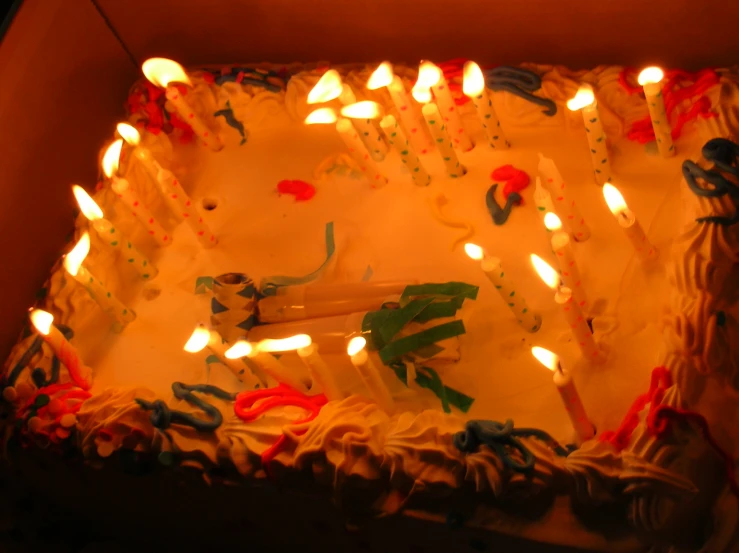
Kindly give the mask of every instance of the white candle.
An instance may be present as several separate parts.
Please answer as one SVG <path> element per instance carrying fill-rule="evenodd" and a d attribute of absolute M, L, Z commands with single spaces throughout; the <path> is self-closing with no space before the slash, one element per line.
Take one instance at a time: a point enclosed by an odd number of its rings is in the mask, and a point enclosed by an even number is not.
<path fill-rule="evenodd" d="M 90 245 L 89 235 L 86 231 L 75 246 L 64 258 L 64 266 L 67 272 L 86 288 L 89 294 L 106 313 L 118 323 L 117 331 L 121 329 L 136 318 L 135 312 L 124 305 L 106 289 L 102 282 L 95 278 L 82 264 L 89 251 Z"/>
<path fill-rule="evenodd" d="M 664 72 L 658 67 L 648 67 L 641 71 L 637 79 L 639 84 L 643 87 L 659 153 L 663 157 L 670 157 L 676 154 L 671 134 L 672 129 L 666 112 L 663 94 L 662 93 L 662 81 L 664 77 Z"/>
<path fill-rule="evenodd" d="M 389 142 L 396 150 L 399 154 L 403 163 L 406 165 L 414 182 L 418 186 L 427 186 L 430 182 L 430 176 L 421 163 L 418 155 L 412 146 L 409 140 L 392 115 L 388 115 L 381 120 L 380 125 L 384 132 Z"/>
<path fill-rule="evenodd" d="M 621 193 L 613 186 L 607 182 L 603 187 L 603 194 L 609 209 L 616 218 L 621 227 L 634 248 L 642 263 L 649 263 L 657 259 L 658 253 L 654 247 L 648 240 L 641 226 L 633 213 L 628 207 Z"/>
<path fill-rule="evenodd" d="M 370 358 L 366 348 L 366 340 L 362 337 L 354 337 L 348 342 L 347 351 L 352 363 L 357 370 L 365 385 L 374 400 L 382 410 L 390 415 L 395 409 L 395 405 L 391 394 L 381 377 L 380 373 Z"/>
<path fill-rule="evenodd" d="M 470 98 L 475 108 L 484 130 L 486 136 L 491 147 L 495 149 L 505 148 L 509 148 L 510 144 L 504 134 L 499 120 L 485 86 L 484 76 L 480 68 L 475 62 L 467 61 L 464 66 L 463 77 L 463 93 Z"/>
<path fill-rule="evenodd" d="M 425 61 L 419 66 L 418 82 L 421 86 L 432 90 L 438 110 L 441 114 L 449 130 L 454 147 L 464 151 L 472 149 L 473 145 L 465 131 L 455 102 L 452 96 L 447 82 L 440 68 L 431 62 Z"/>
<path fill-rule="evenodd" d="M 71 379 L 76 385 L 85 390 L 89 389 L 92 385 L 92 370 L 84 364 L 78 352 L 53 323 L 54 316 L 50 313 L 39 309 L 32 309 L 30 313 L 30 320 L 43 339 L 50 347 L 59 360 L 67 369 Z"/>
<path fill-rule="evenodd" d="M 577 208 L 574 200 L 566 189 L 565 183 L 562 177 L 553 161 L 539 153 L 539 162 L 538 169 L 542 179 L 542 183 L 551 193 L 557 213 L 562 219 L 565 226 L 573 236 L 576 241 L 581 242 L 587 240 L 590 236 L 590 231 L 584 219 Z"/>
<path fill-rule="evenodd" d="M 206 348 L 217 357 L 220 362 L 241 382 L 245 384 L 248 388 L 255 389 L 267 384 L 266 379 L 260 380 L 259 375 L 253 374 L 249 367 L 240 359 L 233 359 L 226 356 L 226 352 L 230 349 L 217 332 L 209 330 L 201 325 L 195 329 L 183 348 L 187 352 L 192 353 L 196 353 Z"/>
<path fill-rule="evenodd" d="M 578 267 L 575 260 L 573 249 L 570 242 L 570 238 L 567 233 L 562 231 L 562 225 L 560 219 L 553 213 L 547 213 L 544 220 L 546 229 L 551 231 L 551 241 L 552 249 L 557 259 L 560 270 L 561 277 L 564 285 L 572 290 L 573 298 L 578 307 L 584 312 L 588 313 L 588 305 L 587 298 Z"/>
<path fill-rule="evenodd" d="M 132 244 L 130 240 L 119 232 L 110 221 L 104 218 L 102 210 L 83 188 L 77 185 L 73 185 L 73 193 L 84 216 L 88 219 L 102 241 L 110 248 L 122 252 L 123 257 L 138 273 L 142 279 L 150 280 L 157 276 L 158 271 L 144 255 Z"/>
<path fill-rule="evenodd" d="M 336 124 L 336 129 L 344 142 L 352 157 L 358 165 L 360 170 L 365 174 L 373 187 L 385 186 L 387 180 L 373 160 L 370 153 L 365 146 L 359 137 L 357 131 L 348 119 L 339 119 Z"/>
<path fill-rule="evenodd" d="M 370 153 L 371 157 L 376 161 L 383 161 L 387 153 L 387 146 L 377 129 L 373 120 L 382 116 L 380 106 L 376 102 L 368 101 L 363 101 L 344 106 L 341 110 L 341 115 L 350 119 L 360 139 Z"/>
<path fill-rule="evenodd" d="M 215 246 L 218 242 L 217 238 L 205 222 L 202 216 L 197 209 L 195 204 L 190 198 L 172 172 L 160 167 L 158 171 L 157 178 L 160 185 L 170 199 L 175 202 L 179 210 L 178 213 L 185 221 L 203 248 L 210 248 Z"/>
<path fill-rule="evenodd" d="M 570 374 L 563 371 L 557 355 L 543 348 L 536 346 L 532 348 L 532 353 L 537 360 L 553 372 L 553 379 L 578 438 L 581 443 L 593 438 L 595 434 L 595 427 L 589 420 L 577 390 Z"/>
<path fill-rule="evenodd" d="M 537 175 L 535 182 L 535 188 L 533 196 L 537 211 L 542 218 L 543 219 L 547 213 L 554 213 L 555 209 L 550 192 L 542 186 L 540 177 Z M 548 228 L 546 232 L 551 232 Z"/>
<path fill-rule="evenodd" d="M 119 138 L 106 150 L 102 163 L 103 172 L 111 181 L 111 187 L 120 199 L 128 206 L 132 213 L 141 223 L 160 246 L 165 246 L 171 244 L 171 237 L 154 217 L 146 205 L 141 201 L 136 193 L 131 189 L 130 184 L 127 180 L 117 175 L 121 150 L 123 141 Z"/>
<path fill-rule="evenodd" d="M 298 355 L 309 371 L 314 384 L 317 383 L 322 391 L 329 401 L 344 399 L 345 396 L 339 387 L 330 369 L 320 355 L 318 345 L 311 342 L 311 343 L 297 349 Z M 312 385 L 310 391 L 314 391 Z"/>
<path fill-rule="evenodd" d="M 610 165 L 607 148 L 606 138 L 594 93 L 591 85 L 582 85 L 574 97 L 567 102 L 568 108 L 572 111 L 581 111 L 591 156 L 594 172 L 594 177 L 598 185 L 602 185 L 610 179 Z"/>
<path fill-rule="evenodd" d="M 458 178 L 463 176 L 467 173 L 465 167 L 461 164 L 453 147 L 451 139 L 437 107 L 434 103 L 430 102 L 424 105 L 421 111 L 438 151 L 442 158 L 448 176 L 452 178 Z M 414 90 L 414 97 L 420 98 L 418 93 Z"/>
<path fill-rule="evenodd" d="M 524 298 L 509 276 L 505 274 L 500 259 L 488 256 L 486 252 L 481 247 L 468 242 L 465 246 L 465 252 L 470 258 L 481 262 L 481 268 L 487 277 L 494 286 L 502 299 L 515 316 L 520 326 L 528 332 L 537 332 L 541 326 L 541 316 L 529 308 Z"/>
<path fill-rule="evenodd" d="M 254 345 L 245 340 L 238 340 L 230 349 L 225 352 L 225 356 L 233 359 L 245 356 L 261 370 L 277 382 L 285 384 L 302 393 L 308 393 L 309 380 L 300 371 L 288 368 L 269 352 L 291 351 L 305 346 L 310 338 L 305 339 L 305 335 L 278 340 L 266 339 Z"/>
<path fill-rule="evenodd" d="M 578 306 L 572 299 L 572 291 L 568 288 L 560 285 L 560 278 L 556 270 L 535 254 L 531 254 L 531 261 L 537 273 L 546 284 L 555 291 L 555 301 L 562 309 L 567 323 L 584 358 L 590 362 L 599 363 L 605 360 L 596 343 L 586 319 Z"/>
<path fill-rule="evenodd" d="M 151 58 L 142 63 L 142 70 L 146 78 L 154 85 L 165 89 L 165 95 L 183 121 L 188 124 L 207 147 L 214 151 L 220 151 L 223 147 L 223 143 L 218 133 L 209 128 L 188 103 L 185 97 L 188 91 L 192 89 L 192 84 L 183 67 L 174 61 L 163 58 Z"/>
<path fill-rule="evenodd" d="M 431 139 L 425 127 L 419 108 L 406 90 L 400 77 L 393 74 L 392 65 L 388 62 L 382 62 L 370 76 L 367 85 L 368 90 L 375 90 L 383 87 L 387 87 L 391 100 L 395 106 L 400 123 L 405 130 L 409 142 L 414 149 L 423 154 L 428 152 L 433 146 Z"/>

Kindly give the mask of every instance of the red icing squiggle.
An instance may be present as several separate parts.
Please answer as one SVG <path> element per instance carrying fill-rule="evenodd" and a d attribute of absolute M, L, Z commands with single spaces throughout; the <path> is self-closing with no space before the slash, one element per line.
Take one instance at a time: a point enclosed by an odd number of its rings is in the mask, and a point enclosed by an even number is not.
<path fill-rule="evenodd" d="M 719 75 L 712 69 L 705 69 L 695 73 L 691 73 L 681 70 L 666 70 L 663 85 L 663 94 L 668 118 L 673 124 L 671 133 L 674 140 L 679 137 L 685 123 L 699 117 L 706 118 L 715 117 L 716 113 L 712 111 L 710 99 L 704 95 L 708 90 L 719 83 Z M 654 140 L 654 134 L 650 118 L 647 116 L 633 124 L 627 135 L 629 139 L 643 144 Z M 631 83 L 636 83 L 637 70 L 632 68 L 625 68 L 619 75 L 619 84 L 630 94 L 642 93 L 642 87 Z M 688 110 L 682 113 L 677 112 L 680 104 L 686 102 L 694 102 Z"/>
<path fill-rule="evenodd" d="M 608 442 L 619 451 L 625 449 L 629 444 L 632 435 L 639 423 L 639 414 L 649 404 L 646 420 L 647 432 L 663 440 L 670 431 L 670 422 L 683 423 L 691 423 L 699 427 L 704 437 L 709 444 L 724 461 L 726 469 L 728 482 L 733 493 L 739 499 L 739 486 L 735 477 L 733 460 L 715 441 L 710 432 L 709 426 L 705 418 L 698 413 L 661 404 L 665 393 L 672 384 L 672 376 L 666 367 L 661 366 L 653 369 L 651 376 L 649 391 L 636 398 L 617 430 L 602 432 L 598 439 L 603 442 Z"/>
<path fill-rule="evenodd" d="M 328 400 L 324 394 L 309 396 L 295 390 L 284 384 L 279 384 L 278 387 L 239 393 L 235 400 L 234 411 L 238 417 L 246 422 L 253 421 L 273 408 L 287 406 L 296 406 L 308 411 L 308 415 L 304 418 L 294 421 L 294 425 L 310 422 L 318 415 L 322 407 Z M 275 443 L 262 453 L 261 458 L 262 464 L 267 471 L 269 463 L 284 449 L 286 438 L 283 433 Z M 301 435 L 308 429 L 295 432 Z M 254 406 L 255 402 L 260 402 L 258 406 Z"/>
<path fill-rule="evenodd" d="M 509 164 L 495 169 L 491 174 L 491 179 L 498 182 L 505 182 L 503 189 L 503 195 L 506 200 L 511 192 L 520 192 L 526 188 L 530 182 L 530 178 L 527 173 Z M 523 200 L 520 200 L 519 205 L 523 205 Z"/>
<path fill-rule="evenodd" d="M 293 195 L 296 201 L 307 201 L 314 197 L 316 190 L 314 186 L 304 181 L 298 180 L 282 180 L 277 185 L 277 190 L 280 195 L 284 194 Z"/>

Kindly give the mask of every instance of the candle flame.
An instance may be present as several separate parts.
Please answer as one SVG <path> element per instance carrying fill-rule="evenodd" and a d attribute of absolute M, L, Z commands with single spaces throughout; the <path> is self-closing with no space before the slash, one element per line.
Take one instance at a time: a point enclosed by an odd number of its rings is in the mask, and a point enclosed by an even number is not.
<path fill-rule="evenodd" d="M 324 73 L 308 95 L 307 100 L 307 104 L 314 104 L 326 102 L 337 98 L 340 96 L 343 87 L 341 78 L 339 74 L 336 70 L 330 69 Z"/>
<path fill-rule="evenodd" d="M 392 83 L 394 75 L 391 63 L 384 60 L 369 77 L 366 87 L 370 90 L 375 90 L 385 86 L 388 86 Z"/>
<path fill-rule="evenodd" d="M 117 132 L 126 143 L 130 145 L 135 146 L 139 145 L 140 141 L 140 134 L 136 128 L 131 125 L 127 123 L 119 123 L 116 127 Z"/>
<path fill-rule="evenodd" d="M 30 318 L 31 322 L 38 332 L 45 336 L 49 334 L 54 318 L 52 314 L 46 311 L 39 309 L 32 309 L 30 312 Z"/>
<path fill-rule="evenodd" d="M 78 242 L 68 254 L 64 257 L 64 267 L 72 276 L 76 276 L 84 260 L 88 254 L 90 249 L 90 241 L 88 232 L 84 232 Z"/>
<path fill-rule="evenodd" d="M 593 89 L 589 84 L 583 84 L 578 90 L 574 97 L 567 101 L 567 108 L 572 111 L 577 111 L 592 104 L 595 100 Z"/>
<path fill-rule="evenodd" d="M 553 371 L 557 370 L 559 364 L 559 360 L 558 356 L 554 353 L 542 347 L 535 346 L 531 348 L 532 354 L 539 362 L 550 370 Z"/>
<path fill-rule="evenodd" d="M 350 340 L 347 346 L 347 352 L 349 356 L 353 356 L 363 350 L 366 346 L 366 339 L 361 336 L 357 336 Z"/>
<path fill-rule="evenodd" d="M 98 220 L 103 218 L 103 213 L 101 209 L 89 194 L 79 185 L 72 185 L 73 193 L 81 211 L 86 218 L 91 221 Z"/>
<path fill-rule="evenodd" d="M 662 69 L 656 66 L 652 66 L 644 69 L 640 72 L 637 78 L 637 81 L 640 86 L 644 86 L 645 84 L 660 83 L 664 77 L 664 73 Z"/>
<path fill-rule="evenodd" d="M 191 86 L 191 82 L 184 69 L 181 65 L 172 60 L 164 58 L 151 58 L 142 63 L 142 70 L 146 78 L 153 84 L 160 87 L 165 88 L 171 83 L 182 83 Z"/>
<path fill-rule="evenodd" d="M 392 114 L 387 115 L 381 119 L 380 123 L 380 127 L 384 129 L 391 129 L 395 128 L 396 123 L 396 119 L 395 118 Z"/>
<path fill-rule="evenodd" d="M 485 85 L 484 75 L 478 64 L 472 61 L 468 61 L 464 64 L 463 75 L 463 93 L 467 96 L 476 96 L 483 92 Z"/>
<path fill-rule="evenodd" d="M 420 64 L 417 81 L 416 85 L 426 89 L 436 85 L 441 80 L 443 75 L 441 69 L 430 61 L 425 61 Z"/>
<path fill-rule="evenodd" d="M 332 108 L 320 108 L 315 110 L 308 115 L 304 121 L 304 123 L 308 125 L 315 124 L 328 124 L 333 123 L 337 121 L 337 116 L 335 112 Z"/>
<path fill-rule="evenodd" d="M 432 98 L 430 88 L 421 86 L 417 83 L 412 89 L 411 93 L 414 99 L 418 102 L 424 104 L 430 102 Z"/>
<path fill-rule="evenodd" d="M 610 211 L 615 215 L 617 215 L 628 208 L 626 203 L 621 193 L 614 186 L 609 183 L 605 183 L 603 187 L 603 195 Z"/>
<path fill-rule="evenodd" d="M 123 141 L 122 139 L 118 139 L 111 144 L 106 151 L 103 157 L 102 164 L 103 171 L 107 178 L 111 178 L 118 170 Z"/>
<path fill-rule="evenodd" d="M 551 212 L 547 212 L 544 217 L 544 224 L 547 229 L 551 231 L 558 231 L 562 229 L 562 223 L 559 217 L 555 214 Z"/>
<path fill-rule="evenodd" d="M 193 332 L 183 348 L 185 352 L 196 353 L 204 349 L 209 343 L 211 336 L 210 331 L 206 328 L 202 326 L 198 326 Z"/>
<path fill-rule="evenodd" d="M 283 339 L 264 339 L 257 344 L 257 348 L 259 351 L 272 352 L 280 352 L 291 351 L 310 346 L 312 342 L 312 340 L 310 336 L 306 334 L 299 334 Z"/>
<path fill-rule="evenodd" d="M 236 359 L 250 355 L 254 349 L 251 343 L 247 341 L 242 339 L 234 343 L 234 345 L 224 352 L 224 356 L 229 359 Z"/>
<path fill-rule="evenodd" d="M 382 114 L 380 105 L 376 102 L 372 101 L 361 101 L 345 106 L 341 110 L 341 115 L 345 117 L 356 119 L 375 119 L 381 117 Z"/>
<path fill-rule="evenodd" d="M 535 254 L 531 254 L 530 258 L 535 270 L 539 276 L 545 283 L 548 286 L 553 289 L 557 288 L 560 282 L 559 273 L 541 258 Z"/>
<path fill-rule="evenodd" d="M 482 260 L 484 256 L 484 252 L 483 248 L 473 243 L 466 243 L 464 247 L 465 252 L 471 259 L 476 260 Z"/>

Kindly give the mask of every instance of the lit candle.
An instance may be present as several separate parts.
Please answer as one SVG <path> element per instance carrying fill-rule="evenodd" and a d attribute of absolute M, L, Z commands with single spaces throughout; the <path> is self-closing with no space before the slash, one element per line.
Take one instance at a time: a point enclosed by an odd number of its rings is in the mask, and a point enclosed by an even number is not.
<path fill-rule="evenodd" d="M 112 249 L 122 251 L 124 258 L 138 273 L 144 280 L 151 280 L 158 274 L 158 270 L 150 262 L 131 242 L 128 238 L 117 231 L 111 222 L 104 218 L 102 210 L 83 188 L 77 185 L 72 185 L 73 192 L 82 213 L 89 220 L 91 225 L 105 244 Z"/>
<path fill-rule="evenodd" d="M 563 371 L 558 356 L 552 352 L 543 348 L 536 346 L 532 348 L 532 353 L 539 362 L 553 372 L 553 379 L 580 442 L 587 441 L 595 436 L 595 428 L 589 420 L 571 375 Z"/>
<path fill-rule="evenodd" d="M 140 134 L 136 128 L 127 123 L 118 123 L 116 129 L 118 134 L 132 149 L 133 154 L 142 164 L 150 176 L 156 181 L 157 174 L 159 169 L 159 165 L 154 159 L 151 153 L 147 148 L 140 144 L 141 138 Z"/>
<path fill-rule="evenodd" d="M 102 163 L 103 172 L 111 181 L 111 187 L 116 194 L 131 210 L 133 215 L 137 218 L 159 245 L 164 246 L 171 243 L 171 238 L 161 225 L 153 216 L 145 204 L 141 201 L 136 193 L 131 189 L 130 184 L 127 180 L 117 175 L 121 150 L 123 141 L 119 138 L 106 150 Z"/>
<path fill-rule="evenodd" d="M 364 144 L 358 137 L 356 130 L 348 119 L 338 119 L 334 111 L 330 108 L 319 108 L 309 114 L 305 120 L 305 124 L 327 124 L 336 122 L 336 129 L 346 146 L 352 158 L 357 164 L 361 172 L 365 174 L 373 187 L 383 186 L 387 182 L 386 178 L 382 175 L 378 167 L 374 162 Z"/>
<path fill-rule="evenodd" d="M 544 220 L 546 228 L 552 232 L 551 239 L 552 249 L 557 259 L 562 280 L 565 286 L 571 290 L 575 302 L 582 311 L 588 313 L 588 305 L 587 298 L 571 245 L 569 235 L 562 231 L 562 225 L 560 220 L 555 213 L 547 213 Z"/>
<path fill-rule="evenodd" d="M 165 191 L 166 196 L 175 203 L 178 210 L 176 213 L 184 219 L 203 248 L 210 248 L 215 246 L 218 242 L 217 238 L 207 225 L 196 207 L 196 205 L 190 198 L 172 172 L 166 169 L 160 167 L 158 171 L 157 178 L 161 188 Z"/>
<path fill-rule="evenodd" d="M 421 163 L 418 155 L 413 148 L 406 135 L 395 119 L 393 115 L 387 115 L 381 120 L 380 125 L 390 143 L 400 155 L 402 161 L 408 169 L 414 182 L 418 186 L 427 186 L 430 182 L 430 176 Z"/>
<path fill-rule="evenodd" d="M 201 325 L 195 329 L 183 348 L 187 353 L 196 353 L 201 351 L 206 348 L 226 367 L 230 370 L 236 378 L 250 388 L 255 389 L 261 386 L 266 386 L 266 379 L 261 375 L 255 375 L 250 368 L 242 361 L 237 358 L 227 357 L 226 352 L 230 349 L 218 333 L 210 330 Z"/>
<path fill-rule="evenodd" d="M 370 76 L 366 86 L 370 90 L 375 90 L 383 87 L 387 87 L 391 100 L 396 108 L 400 123 L 408 135 L 409 143 L 420 153 L 426 153 L 433 145 L 424 125 L 420 111 L 410 95 L 406 90 L 400 77 L 393 74 L 392 65 L 388 62 L 382 62 Z"/>
<path fill-rule="evenodd" d="M 556 211 L 552 200 L 551 194 L 547 189 L 542 186 L 540 177 L 536 176 L 535 187 L 533 198 L 538 212 L 543 219 L 547 213 L 552 213 Z M 548 228 L 546 232 L 551 232 Z"/>
<path fill-rule="evenodd" d="M 477 112 L 490 145 L 493 149 L 502 148 L 509 148 L 510 144 L 506 138 L 485 86 L 484 76 L 480 68 L 475 62 L 467 61 L 464 66 L 463 77 L 463 93 L 470 98 Z"/>
<path fill-rule="evenodd" d="M 342 105 L 348 105 L 356 102 L 356 97 L 354 93 L 348 85 L 343 83 L 340 74 L 335 70 L 329 68 L 321 77 L 308 94 L 307 99 L 308 104 L 316 104 L 328 102 L 337 98 Z"/>
<path fill-rule="evenodd" d="M 93 276 L 82 264 L 90 249 L 89 233 L 85 232 L 75 246 L 64 258 L 64 266 L 67 272 L 86 288 L 89 294 L 105 312 L 119 324 L 118 331 L 136 318 L 135 312 L 124 305 L 106 289 L 102 282 Z"/>
<path fill-rule="evenodd" d="M 537 255 L 531 254 L 531 261 L 536 271 L 544 282 L 555 291 L 555 302 L 562 307 L 567 323 L 571 330 L 574 338 L 583 355 L 586 359 L 597 363 L 603 361 L 603 357 L 595 341 L 585 318 L 579 306 L 574 302 L 571 289 L 560 285 L 560 277 L 556 270 L 549 265 Z"/>
<path fill-rule="evenodd" d="M 245 340 L 239 340 L 225 352 L 225 357 L 233 359 L 245 357 L 253 363 L 261 370 L 279 383 L 283 383 L 302 393 L 307 393 L 309 381 L 297 371 L 288 368 L 269 352 L 279 352 L 295 350 L 307 345 L 311 337 L 304 335 L 299 335 L 288 338 L 277 340 L 269 339 L 263 340 L 255 345 Z"/>
<path fill-rule="evenodd" d="M 341 110 L 341 115 L 352 120 L 353 125 L 362 141 L 365 145 L 375 161 L 382 161 L 385 157 L 387 153 L 387 147 L 376 127 L 372 120 L 382 116 L 380 105 L 375 102 L 369 101 L 363 101 L 344 106 Z"/>
<path fill-rule="evenodd" d="M 174 107 L 181 119 L 191 127 L 193 131 L 203 142 L 209 148 L 214 151 L 220 151 L 223 147 L 223 143 L 217 132 L 211 130 L 195 112 L 186 99 L 186 95 L 192 88 L 192 84 L 183 67 L 174 61 L 163 58 L 151 58 L 142 63 L 142 70 L 146 78 L 154 85 L 165 89 L 165 95 L 167 99 Z"/>
<path fill-rule="evenodd" d="M 389 390 L 383 381 L 379 372 L 370 358 L 366 348 L 366 339 L 360 336 L 351 339 L 347 346 L 347 352 L 350 357 L 352 363 L 357 370 L 365 385 L 374 400 L 382 410 L 389 414 L 393 412 L 395 408 L 394 401 Z"/>
<path fill-rule="evenodd" d="M 30 320 L 43 339 L 51 348 L 60 361 L 67 369 L 71 379 L 76 385 L 85 390 L 89 389 L 92 385 L 93 378 L 91 369 L 84 364 L 77 351 L 61 332 L 53 323 L 54 318 L 52 314 L 40 309 L 32 309 L 30 312 Z"/>
<path fill-rule="evenodd" d="M 339 387 L 330 369 L 320 355 L 318 345 L 311 342 L 298 348 L 297 352 L 300 358 L 308 370 L 314 383 L 318 383 L 322 391 L 329 401 L 343 399 L 345 396 Z M 311 339 L 309 336 L 305 342 Z M 310 391 L 314 391 L 312 385 Z"/>
<path fill-rule="evenodd" d="M 641 71 L 637 78 L 638 82 L 643 88 L 659 152 L 662 157 L 670 157 L 676 154 L 671 134 L 672 130 L 665 108 L 664 98 L 662 92 L 662 81 L 664 77 L 664 72 L 658 67 L 648 67 Z"/>
<path fill-rule="evenodd" d="M 482 270 L 498 292 L 501 298 L 513 313 L 521 327 L 528 332 L 537 332 L 541 326 L 541 318 L 539 314 L 530 310 L 525 299 L 517 290 L 510 277 L 505 274 L 500 259 L 488 256 L 486 252 L 479 246 L 468 242 L 465 246 L 465 253 L 473 260 L 479 260 Z"/>
<path fill-rule="evenodd" d="M 603 194 L 609 209 L 615 217 L 634 248 L 641 261 L 645 263 L 655 260 L 658 256 L 658 252 L 648 240 L 640 224 L 632 211 L 628 208 L 622 195 L 612 184 L 606 183 L 603 187 Z"/>
<path fill-rule="evenodd" d="M 565 226 L 573 236 L 576 241 L 581 242 L 587 240 L 590 236 L 590 231 L 584 219 L 577 208 L 574 199 L 570 197 L 569 193 L 566 189 L 565 183 L 562 177 L 553 161 L 539 153 L 539 162 L 538 169 L 542 179 L 542 184 L 550 191 L 555 203 L 556 211 L 562 218 Z"/>
<path fill-rule="evenodd" d="M 447 173 L 450 177 L 455 178 L 461 177 L 466 173 L 466 169 L 461 165 L 452 145 L 451 137 L 447 131 L 445 124 L 436 105 L 430 101 L 431 97 L 430 92 L 425 88 L 414 87 L 412 93 L 414 98 L 419 102 L 424 104 L 421 111 L 433 139 L 442 158 Z"/>
<path fill-rule="evenodd" d="M 447 82 L 440 68 L 434 64 L 428 61 L 423 61 L 419 67 L 418 82 L 423 88 L 431 88 L 439 111 L 442 115 L 448 127 L 454 147 L 458 148 L 466 152 L 474 146 L 465 132 L 461 121 L 456 104 L 452 96 Z"/>
<path fill-rule="evenodd" d="M 572 111 L 581 111 L 594 170 L 594 176 L 597 184 L 601 185 L 610 180 L 610 166 L 605 135 L 597 103 L 592 87 L 586 84 L 581 86 L 574 97 L 567 102 L 568 108 Z"/>

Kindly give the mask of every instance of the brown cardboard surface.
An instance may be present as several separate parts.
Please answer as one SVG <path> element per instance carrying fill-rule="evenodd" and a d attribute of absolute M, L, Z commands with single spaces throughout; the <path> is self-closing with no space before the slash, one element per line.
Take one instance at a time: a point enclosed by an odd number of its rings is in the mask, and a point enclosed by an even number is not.
<path fill-rule="evenodd" d="M 139 76 L 137 70 L 88 0 L 25 0 L 0 45 L 0 237 L 3 267 L 0 276 L 0 354 L 4 358 L 18 334 L 28 308 L 62 250 L 73 224 L 73 200 L 69 184 L 77 182 L 89 188 L 94 186 L 97 174 L 97 154 L 105 139 L 111 136 L 117 118 L 123 114 L 123 105 L 129 85 Z"/>
<path fill-rule="evenodd" d="M 735 23 L 739 18 L 739 2 L 700 2 L 691 0 L 353 0 L 185 0 L 97 0 L 130 51 L 140 61 L 155 55 L 170 57 L 186 65 L 222 62 L 267 61 L 281 62 L 326 60 L 335 62 L 388 60 L 414 62 L 423 57 L 437 61 L 457 57 L 469 57 L 483 63 L 499 64 L 529 62 L 564 64 L 576 68 L 607 64 L 640 65 L 654 63 L 687 69 L 736 63 L 739 58 L 739 34 L 735 33 Z"/>

